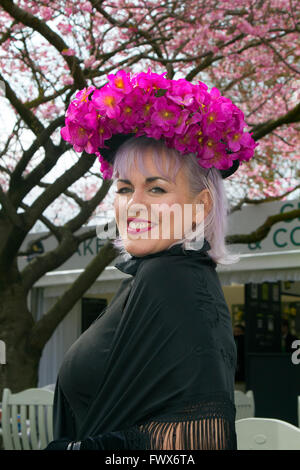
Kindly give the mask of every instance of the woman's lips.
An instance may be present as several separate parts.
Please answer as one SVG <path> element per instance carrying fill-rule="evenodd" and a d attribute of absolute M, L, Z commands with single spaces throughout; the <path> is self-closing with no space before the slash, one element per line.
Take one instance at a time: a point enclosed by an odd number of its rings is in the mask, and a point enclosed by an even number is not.
<path fill-rule="evenodd" d="M 132 219 L 129 219 L 128 222 L 127 226 L 127 230 L 129 234 L 135 234 L 139 233 L 146 232 L 152 229 L 156 224 L 152 224 L 151 222 L 143 220 L 136 220 L 138 219 L 133 220 L 133 225 L 137 226 L 136 227 L 130 227 L 129 224 L 130 224 Z M 139 228 L 138 226 L 139 224 L 140 226 Z M 146 226 L 144 225 L 149 224 Z"/>

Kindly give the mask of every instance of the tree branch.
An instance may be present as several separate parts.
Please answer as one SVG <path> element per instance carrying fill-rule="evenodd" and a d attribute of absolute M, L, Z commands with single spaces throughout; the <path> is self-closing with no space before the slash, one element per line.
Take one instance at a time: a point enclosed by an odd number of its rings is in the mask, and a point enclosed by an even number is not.
<path fill-rule="evenodd" d="M 293 192 L 298 189 L 300 189 L 300 184 L 299 184 L 291 190 L 284 193 L 278 196 L 272 196 L 262 199 L 249 199 L 248 197 L 244 197 L 239 203 L 232 208 L 231 207 L 230 214 L 231 214 L 236 211 L 241 210 L 243 204 L 252 204 L 257 205 L 268 202 L 272 202 L 280 200 L 285 197 L 289 195 Z"/>
<path fill-rule="evenodd" d="M 231 244 L 244 244 L 255 243 L 260 241 L 267 237 L 273 225 L 279 222 L 283 221 L 292 220 L 300 216 L 300 209 L 295 210 L 279 214 L 276 214 L 268 217 L 264 223 L 254 231 L 249 234 L 244 234 L 228 235 L 226 238 L 226 243 Z"/>
<path fill-rule="evenodd" d="M 44 224 L 56 238 L 58 242 L 59 241 L 60 241 L 62 237 L 62 234 L 61 227 L 57 226 L 54 224 L 46 217 L 42 214 L 41 214 L 39 218 L 40 221 L 44 223 Z M 24 210 L 26 210 L 30 207 L 28 205 L 22 202 L 20 205 Z M 18 256 L 20 256 L 20 253 L 18 253 Z M 49 234 L 47 237 L 47 239 L 49 235 L 50 236 Z"/>
<path fill-rule="evenodd" d="M 107 194 L 113 182 L 112 180 L 103 180 L 102 185 L 93 197 L 93 198 L 89 200 L 84 202 L 82 209 L 77 216 L 76 216 L 71 220 L 67 222 L 64 226 L 73 232 L 79 229 L 87 219 L 91 216 L 95 209 L 102 201 Z"/>
<path fill-rule="evenodd" d="M 127 20 L 123 22 L 122 23 L 118 21 L 107 12 L 105 10 L 102 6 L 102 2 L 98 0 L 91 0 L 91 3 L 96 10 L 111 24 L 114 26 L 121 27 L 119 28 L 125 27 L 129 28 L 131 26 L 130 25 Z M 150 34 L 146 31 L 139 28 L 137 28 L 137 30 L 136 34 L 146 39 L 148 44 L 150 44 L 153 50 L 157 55 L 157 56 L 162 58 L 163 56 L 161 51 L 152 35 Z"/>
<path fill-rule="evenodd" d="M 78 215 L 60 227 L 55 226 L 42 215 L 38 217 L 55 235 L 60 244 L 53 250 L 40 256 L 34 260 L 34 266 L 29 265 L 22 271 L 23 285 L 27 290 L 43 275 L 47 272 L 57 268 L 71 256 L 77 249 L 80 243 L 88 238 L 96 235 L 95 227 L 90 232 L 79 235 L 73 233 L 80 229 L 93 213 L 96 208 L 106 195 L 112 183 L 112 180 L 104 180 L 100 188 L 91 200 L 85 201 L 80 200 L 81 209 Z M 52 188 L 50 184 L 46 191 Z"/>
<path fill-rule="evenodd" d="M 12 174 L 10 185 L 10 192 L 12 193 L 14 188 L 18 187 L 18 192 L 21 188 L 17 186 L 20 184 L 21 175 L 26 168 L 29 162 L 37 150 L 42 146 L 44 146 L 54 131 L 60 126 L 64 124 L 65 117 L 61 116 L 51 122 L 49 126 L 40 133 L 35 140 L 31 145 L 29 149 L 24 152 L 22 157 L 17 164 Z"/>
<path fill-rule="evenodd" d="M 264 123 L 254 126 L 252 130 L 253 134 L 253 137 L 256 141 L 260 139 L 271 132 L 278 127 L 287 124 L 295 123 L 300 121 L 300 102 L 292 109 L 287 113 L 274 120 L 270 120 Z"/>
<path fill-rule="evenodd" d="M 22 220 L 17 213 L 14 207 L 9 198 L 4 192 L 0 184 L 0 202 L 2 206 L 2 209 L 0 210 L 0 214 L 6 215 L 12 224 L 12 225 L 17 227 L 20 228 L 24 225 Z"/>
<path fill-rule="evenodd" d="M 37 117 L 36 117 L 32 111 L 25 106 L 17 96 L 8 83 L 0 73 L 0 80 L 5 83 L 5 94 L 7 98 L 20 116 L 27 125 L 36 136 L 43 131 L 44 127 Z"/>
<path fill-rule="evenodd" d="M 69 48 L 62 38 L 56 33 L 44 22 L 27 11 L 22 9 L 10 0 L 0 0 L 0 4 L 7 13 L 9 13 L 12 18 L 40 33 L 51 45 L 55 47 L 65 60 L 68 66 L 78 88 L 84 88 L 86 84 L 78 59 L 74 56 L 69 56 L 61 54 L 63 51 L 69 49 Z"/>
<path fill-rule="evenodd" d="M 83 152 L 80 158 L 75 164 L 56 180 L 55 184 L 50 186 L 35 200 L 31 206 L 25 213 L 26 228 L 29 230 L 43 212 L 53 201 L 76 181 L 85 174 L 88 169 L 92 166 L 96 157 L 94 157 Z"/>
<path fill-rule="evenodd" d="M 92 260 L 71 286 L 68 288 L 55 304 L 32 328 L 30 340 L 30 346 L 36 350 L 41 351 L 59 324 L 67 315 L 78 300 L 80 300 L 89 287 L 93 284 L 104 270 L 106 266 L 114 260 L 118 254 L 118 251 L 109 240 Z"/>

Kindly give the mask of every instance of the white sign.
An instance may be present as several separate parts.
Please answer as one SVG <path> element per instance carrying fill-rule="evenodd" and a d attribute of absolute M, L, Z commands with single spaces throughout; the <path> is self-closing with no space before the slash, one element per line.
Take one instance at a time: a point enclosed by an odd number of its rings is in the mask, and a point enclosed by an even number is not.
<path fill-rule="evenodd" d="M 242 210 L 235 212 L 229 216 L 228 235 L 245 234 L 249 234 L 254 231 L 263 224 L 269 216 L 295 210 L 300 208 L 300 200 L 296 200 L 278 201 L 277 202 L 258 204 L 250 204 L 243 207 Z M 232 245 L 232 251 L 236 251 L 240 253 L 252 253 L 254 254 L 272 252 L 284 252 L 292 250 L 300 250 L 300 216 L 299 218 L 287 221 L 278 222 L 272 226 L 269 233 L 266 238 L 261 241 L 256 243 Z"/>

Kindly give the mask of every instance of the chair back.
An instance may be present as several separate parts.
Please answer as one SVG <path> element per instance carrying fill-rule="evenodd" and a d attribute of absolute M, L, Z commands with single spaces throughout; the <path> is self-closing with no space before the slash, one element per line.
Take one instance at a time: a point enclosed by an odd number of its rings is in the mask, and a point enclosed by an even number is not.
<path fill-rule="evenodd" d="M 236 409 L 236 420 L 255 416 L 255 405 L 253 391 L 250 390 L 245 393 L 241 391 L 235 389 L 234 393 L 234 397 Z"/>
<path fill-rule="evenodd" d="M 54 392 L 49 390 L 43 390 L 36 388 L 28 389 L 18 393 L 12 394 L 9 388 L 3 389 L 2 406 L 2 429 L 3 445 L 5 450 L 41 450 L 47 447 L 48 443 L 53 440 L 53 421 L 52 416 L 53 408 Z"/>
<path fill-rule="evenodd" d="M 238 450 L 300 450 L 300 429 L 297 427 L 287 422 L 276 419 L 266 418 L 247 418 L 236 421 L 237 446 Z"/>

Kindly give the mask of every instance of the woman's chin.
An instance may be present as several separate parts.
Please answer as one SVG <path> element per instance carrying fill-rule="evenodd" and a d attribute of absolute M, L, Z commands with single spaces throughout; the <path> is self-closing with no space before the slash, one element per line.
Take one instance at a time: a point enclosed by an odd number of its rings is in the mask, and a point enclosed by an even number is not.
<path fill-rule="evenodd" d="M 128 237 L 124 242 L 125 250 L 133 256 L 144 256 L 166 249 L 171 244 L 171 240 L 155 240 L 138 238 L 132 239 Z"/>

